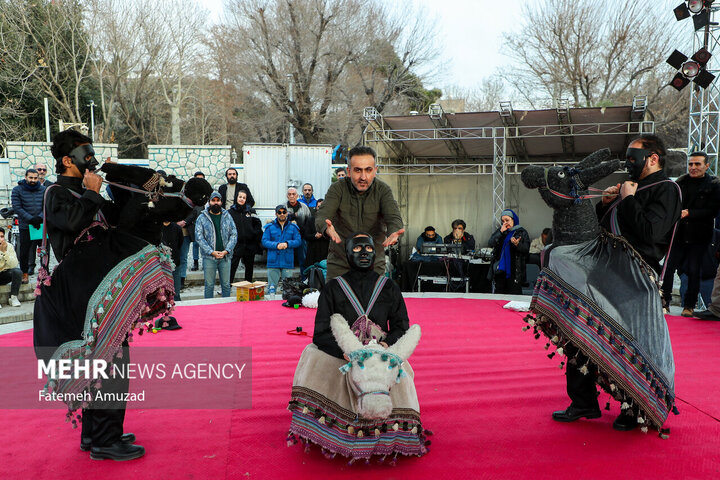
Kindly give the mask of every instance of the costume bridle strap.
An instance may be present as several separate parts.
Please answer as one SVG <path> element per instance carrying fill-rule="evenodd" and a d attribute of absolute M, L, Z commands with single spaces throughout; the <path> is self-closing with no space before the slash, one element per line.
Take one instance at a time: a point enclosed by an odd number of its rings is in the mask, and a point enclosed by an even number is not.
<path fill-rule="evenodd" d="M 341 277 L 337 277 L 338 283 L 353 307 L 359 317 L 366 316 L 371 311 L 381 292 L 387 280 L 386 276 L 380 276 L 376 282 L 366 309 L 363 307 L 355 293 L 345 279 Z"/>

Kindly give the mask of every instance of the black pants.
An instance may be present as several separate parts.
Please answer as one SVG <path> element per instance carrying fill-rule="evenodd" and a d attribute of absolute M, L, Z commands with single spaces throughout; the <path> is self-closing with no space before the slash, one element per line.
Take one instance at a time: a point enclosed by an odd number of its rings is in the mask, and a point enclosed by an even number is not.
<path fill-rule="evenodd" d="M 231 261 L 230 276 L 230 281 L 232 284 L 241 259 L 245 269 L 245 273 L 244 277 L 245 281 L 252 282 L 254 266 L 254 259 L 255 255 L 251 254 L 242 256 L 234 254 Z"/>
<path fill-rule="evenodd" d="M 92 402 L 89 408 L 82 410 L 82 440 L 91 441 L 93 447 L 107 447 L 119 442 L 122 435 L 126 408 L 126 401 L 114 402 Z M 129 380 L 126 373 L 125 379 L 121 377 L 102 379 L 101 392 L 105 393 L 109 392 L 123 394 L 129 392 Z M 115 358 L 114 363 L 119 369 L 122 367 L 127 373 L 127 366 L 129 362 L 129 351 L 127 339 L 122 346 L 123 355 L 122 359 Z M 110 363 L 107 370 L 112 371 Z"/>
<path fill-rule="evenodd" d="M 494 293 L 499 294 L 513 294 L 522 295 L 522 285 L 511 277 L 507 279 L 505 272 L 500 272 L 494 276 L 494 280 L 495 286 Z"/>
<path fill-rule="evenodd" d="M 40 240 L 30 240 L 29 229 L 21 229 L 19 231 L 20 233 L 18 258 L 21 271 L 24 274 L 29 272 L 29 267 L 32 266 L 33 272 L 35 268 L 36 254 L 36 250 L 41 243 Z"/>
<path fill-rule="evenodd" d="M 678 269 L 683 270 L 688 278 L 688 286 L 682 303 L 684 308 L 694 309 L 697 303 L 700 288 L 701 278 L 702 261 L 708 248 L 708 244 L 679 244 L 672 249 L 668 259 L 668 264 L 662 284 L 663 298 L 668 306 L 672 296 L 673 281 L 675 273 Z"/>
<path fill-rule="evenodd" d="M 22 271 L 18 268 L 11 269 L 0 271 L 0 285 L 4 285 L 11 282 L 11 287 L 10 294 L 14 296 L 18 295 L 21 284 L 22 278 Z"/>
<path fill-rule="evenodd" d="M 597 376 L 597 367 L 588 365 L 588 374 L 583 374 L 580 370 L 588 361 L 588 357 L 578 351 L 575 347 L 568 345 L 565 349 L 568 359 L 576 358 L 574 363 L 567 362 L 566 377 L 567 385 L 566 387 L 567 393 L 570 398 L 573 407 L 583 409 L 594 409 L 599 410 L 599 406 L 597 398 L 597 389 L 595 381 Z"/>

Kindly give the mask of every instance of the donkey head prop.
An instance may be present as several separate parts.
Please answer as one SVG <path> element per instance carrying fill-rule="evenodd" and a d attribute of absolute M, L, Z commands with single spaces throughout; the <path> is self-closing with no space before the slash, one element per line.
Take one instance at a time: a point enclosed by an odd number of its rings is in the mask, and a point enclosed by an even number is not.
<path fill-rule="evenodd" d="M 553 209 L 553 244 L 558 245 L 578 244 L 595 238 L 599 233 L 599 225 L 587 193 L 590 185 L 608 176 L 620 167 L 620 160 L 610 158 L 611 154 L 609 149 L 602 149 L 591 154 L 573 166 L 559 166 L 545 167 L 534 165 L 525 168 L 521 175 L 522 182 L 528 188 L 538 188 L 545 203 Z"/>
<path fill-rule="evenodd" d="M 350 375 L 350 383 L 358 398 L 358 413 L 365 419 L 383 419 L 390 416 L 393 406 L 389 391 L 395 383 L 399 383 L 405 374 L 402 368 L 402 364 L 413 352 L 419 341 L 421 334 L 419 325 L 414 325 L 393 345 L 386 349 L 373 339 L 367 346 L 362 344 L 348 326 L 347 322 L 339 313 L 331 316 L 331 329 L 342 351 L 349 357 L 350 361 L 339 369 L 345 374 Z"/>

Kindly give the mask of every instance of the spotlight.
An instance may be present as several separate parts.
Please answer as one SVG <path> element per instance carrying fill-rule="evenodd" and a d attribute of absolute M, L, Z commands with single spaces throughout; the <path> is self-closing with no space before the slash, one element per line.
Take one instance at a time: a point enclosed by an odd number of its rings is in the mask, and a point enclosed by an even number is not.
<path fill-rule="evenodd" d="M 714 0 L 686 0 L 686 1 L 677 6 L 673 11 L 678 21 L 688 18 L 692 15 L 695 30 L 698 30 L 710 24 L 710 8 Z"/>
<path fill-rule="evenodd" d="M 674 51 L 667 60 L 667 63 L 679 71 L 674 77 L 670 83 L 671 86 L 679 91 L 692 81 L 702 88 L 707 88 L 716 77 L 704 68 L 712 55 L 707 49 L 703 47 L 694 54 L 690 60 L 689 58 L 677 50 Z"/>

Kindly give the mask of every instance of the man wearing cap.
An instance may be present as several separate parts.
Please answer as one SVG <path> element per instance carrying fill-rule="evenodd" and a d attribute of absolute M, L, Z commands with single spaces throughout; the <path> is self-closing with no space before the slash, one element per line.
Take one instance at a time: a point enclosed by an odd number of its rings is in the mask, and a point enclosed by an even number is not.
<path fill-rule="evenodd" d="M 389 186 L 376 178 L 377 168 L 375 151 L 369 147 L 353 147 L 348 154 L 349 179 L 333 183 L 328 190 L 325 200 L 317 213 L 315 223 L 317 231 L 322 232 L 331 239 L 327 261 L 327 280 L 334 278 L 350 270 L 345 252 L 342 246 L 344 241 L 355 231 L 364 231 L 372 235 L 376 252 L 382 252 L 385 247 L 398 243 L 398 237 L 404 233 L 403 222 L 398 205 Z M 385 270 L 385 255 L 378 255 L 374 265 L 374 271 L 382 275 Z"/>
<path fill-rule="evenodd" d="M 432 226 L 427 226 L 422 234 L 417 238 L 416 245 L 416 249 L 418 253 L 422 254 L 422 246 L 427 243 L 434 244 L 442 244 L 443 240 L 440 236 L 436 234 L 435 228 Z"/>
<path fill-rule="evenodd" d="M 276 219 L 265 228 L 262 239 L 262 244 L 268 251 L 267 261 L 268 275 L 268 294 L 274 294 L 281 278 L 288 278 L 292 275 L 292 271 L 294 263 L 294 249 L 301 247 L 301 237 L 299 228 L 296 224 L 288 222 L 288 210 L 287 205 L 276 205 L 275 211 Z"/>
<path fill-rule="evenodd" d="M 203 264 L 205 288 L 204 294 L 205 298 L 213 298 L 216 273 L 219 275 L 222 294 L 223 297 L 229 297 L 231 289 L 230 284 L 230 269 L 232 253 L 237 241 L 237 233 L 235 225 L 229 213 L 222 208 L 222 198 L 218 192 L 212 192 L 207 208 L 201 212 L 196 221 L 195 232 L 195 239 L 198 243 L 199 248 L 203 258 Z"/>

